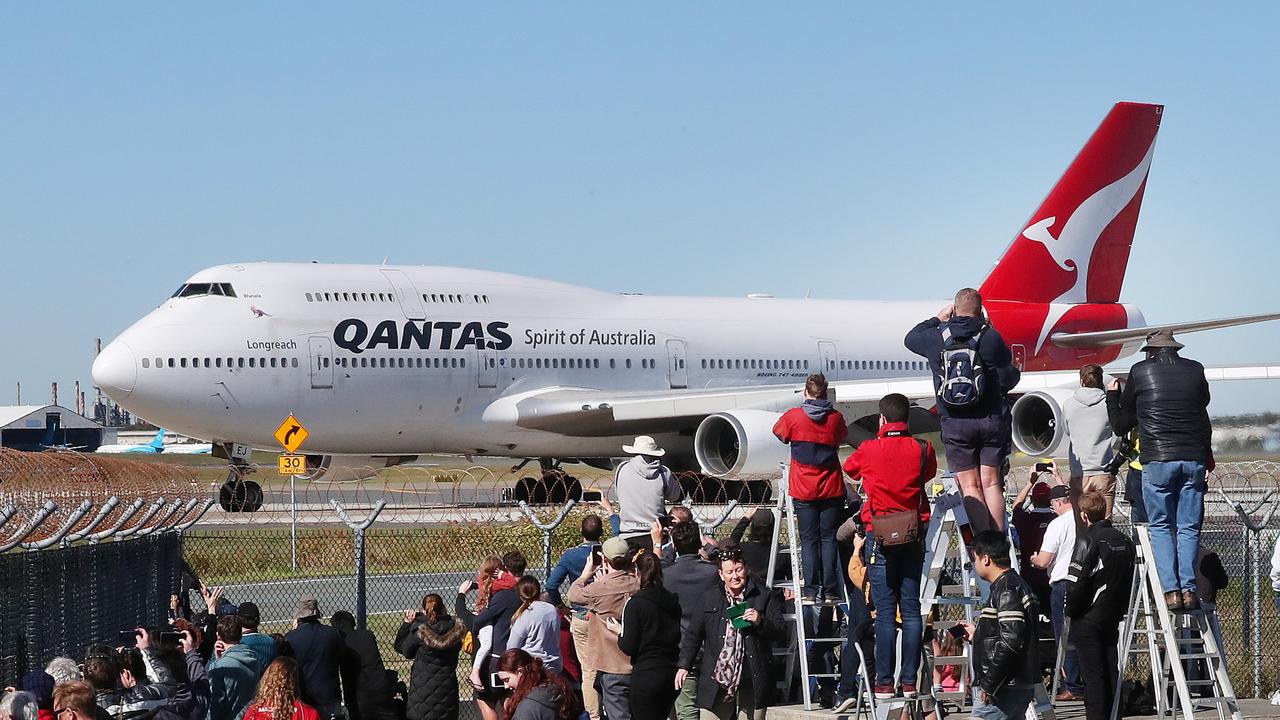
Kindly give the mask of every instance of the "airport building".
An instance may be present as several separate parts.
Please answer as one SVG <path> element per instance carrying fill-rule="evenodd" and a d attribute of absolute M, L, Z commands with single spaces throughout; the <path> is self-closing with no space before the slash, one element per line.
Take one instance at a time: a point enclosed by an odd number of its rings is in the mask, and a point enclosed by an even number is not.
<path fill-rule="evenodd" d="M 66 449 L 84 451 L 92 451 L 102 445 L 115 442 L 114 429 L 109 429 L 67 408 L 49 403 L 48 405 L 0 406 L 0 447 L 28 451 L 38 451 L 48 449 Z"/>

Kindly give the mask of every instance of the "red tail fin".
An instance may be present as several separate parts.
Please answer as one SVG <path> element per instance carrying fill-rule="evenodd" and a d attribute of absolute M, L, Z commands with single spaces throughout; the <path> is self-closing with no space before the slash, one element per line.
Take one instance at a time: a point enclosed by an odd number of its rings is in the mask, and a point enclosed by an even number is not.
<path fill-rule="evenodd" d="M 1035 213 L 1002 256 L 981 287 L 983 299 L 1049 303 L 1113 303 L 1118 301 L 1163 109 L 1162 105 L 1119 103 L 1114 106 Z"/>

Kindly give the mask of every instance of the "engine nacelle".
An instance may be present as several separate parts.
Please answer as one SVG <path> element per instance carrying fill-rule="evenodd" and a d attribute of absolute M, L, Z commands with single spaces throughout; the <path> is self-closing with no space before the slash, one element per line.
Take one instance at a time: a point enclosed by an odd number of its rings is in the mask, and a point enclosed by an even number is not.
<path fill-rule="evenodd" d="M 762 410 L 734 410 L 709 415 L 698 425 L 694 440 L 695 455 L 703 473 L 717 477 L 739 476 L 757 474 L 777 474 L 780 464 L 788 458 L 789 448 L 773 435 L 772 429 L 781 414 Z"/>
<path fill-rule="evenodd" d="M 1071 397 L 1073 390 L 1044 390 L 1025 393 L 1015 402 L 1012 409 L 1012 442 L 1019 451 L 1034 457 L 1052 456 L 1066 439 L 1066 423 L 1062 408 L 1066 400 Z"/>
<path fill-rule="evenodd" d="M 306 455 L 307 478 L 311 480 L 324 480 L 330 482 L 337 482 L 363 480 L 374 477 L 380 469 L 414 461 L 418 456 L 368 456 L 346 455 Z"/>

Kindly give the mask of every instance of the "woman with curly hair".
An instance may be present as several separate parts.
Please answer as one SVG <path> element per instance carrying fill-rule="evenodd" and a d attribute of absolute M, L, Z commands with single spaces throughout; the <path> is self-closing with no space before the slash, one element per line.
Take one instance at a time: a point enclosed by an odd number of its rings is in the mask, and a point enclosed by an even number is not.
<path fill-rule="evenodd" d="M 521 649 L 509 649 L 500 657 L 497 666 L 497 673 L 504 685 L 513 694 L 507 699 L 504 709 L 504 716 L 510 720 L 576 720 L 581 713 L 576 694 L 569 687 L 562 674 L 549 671 L 540 660 Z"/>
<path fill-rule="evenodd" d="M 499 720 L 498 706 L 504 691 L 491 685 L 492 666 L 505 646 L 511 615 L 521 602 L 514 591 L 517 578 L 524 571 L 525 558 L 516 550 L 501 558 L 495 555 L 488 556 L 479 569 L 474 580 L 465 580 L 459 587 L 455 602 L 455 614 L 472 632 L 476 644 L 469 680 L 475 691 L 474 695 L 482 720 Z M 479 596 L 474 614 L 466 607 L 466 595 L 473 590 L 479 590 Z M 501 647 L 496 647 L 495 640 L 501 638 Z"/>
<path fill-rule="evenodd" d="M 243 720 L 320 720 L 316 709 L 301 702 L 299 690 L 299 673 L 297 663 L 291 658 L 279 657 L 269 665 L 259 682 L 256 696 L 244 712 Z"/>
<path fill-rule="evenodd" d="M 458 658 L 467 629 L 465 625 L 447 614 L 443 600 L 438 594 L 431 593 L 423 598 L 420 611 L 408 611 L 395 637 L 394 648 L 403 656 L 413 661 L 406 703 L 406 717 L 410 720 L 457 720 L 459 711 L 459 687 L 457 677 Z"/>

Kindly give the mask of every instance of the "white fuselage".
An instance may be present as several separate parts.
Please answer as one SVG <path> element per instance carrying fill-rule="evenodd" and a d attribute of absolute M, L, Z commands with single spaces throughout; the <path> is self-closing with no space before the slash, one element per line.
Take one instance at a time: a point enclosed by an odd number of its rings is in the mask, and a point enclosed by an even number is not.
<path fill-rule="evenodd" d="M 194 437 L 274 449 L 273 431 L 292 412 L 310 431 L 304 453 L 403 455 L 437 452 L 527 457 L 607 457 L 619 454 L 621 437 L 582 437 L 525 428 L 483 415 L 497 398 L 548 387 L 636 391 L 801 383 L 810 372 L 824 371 L 831 380 L 928 376 L 924 361 L 903 349 L 903 336 L 914 324 L 936 313 L 943 301 L 897 303 L 803 299 L 664 297 L 618 294 L 499 273 L 448 268 L 259 263 L 220 266 L 201 271 L 184 284 L 188 296 L 175 295 L 128 329 L 105 349 L 94 366 L 94 378 L 107 394 L 148 421 Z M 200 294 L 207 283 L 226 288 L 221 295 Z"/>

